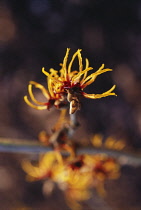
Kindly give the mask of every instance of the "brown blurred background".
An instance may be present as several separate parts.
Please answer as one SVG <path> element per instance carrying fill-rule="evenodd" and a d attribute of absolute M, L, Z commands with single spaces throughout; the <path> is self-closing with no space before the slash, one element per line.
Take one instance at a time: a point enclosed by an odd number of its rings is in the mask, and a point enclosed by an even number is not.
<path fill-rule="evenodd" d="M 84 99 L 82 103 L 82 108 L 78 115 L 82 125 L 76 134 L 77 139 L 86 138 L 95 133 L 102 133 L 105 137 L 111 135 L 118 139 L 125 139 L 127 145 L 135 151 L 141 150 L 141 0 L 106 0 L 22 0 L 18 1 L 14 0 L 0 0 L 0 94 L 1 98 L 0 103 L 0 137 L 26 139 L 32 140 L 37 139 L 38 133 L 42 130 L 50 131 L 60 112 L 55 110 L 47 111 L 39 111 L 33 110 L 24 103 L 23 97 L 27 92 L 28 81 L 32 80 L 46 85 L 46 78 L 41 72 L 41 67 L 59 69 L 59 63 L 62 62 L 67 47 L 71 48 L 71 55 L 80 47 L 82 51 L 83 58 L 87 57 L 95 71 L 104 63 L 106 68 L 112 68 L 113 72 L 100 75 L 95 82 L 86 89 L 86 93 L 101 93 L 111 88 L 113 84 L 117 85 L 116 92 L 119 97 L 109 97 L 98 100 L 92 100 Z M 46 198 L 42 194 L 42 183 L 25 183 L 25 175 L 21 168 L 20 164 L 21 160 L 28 156 L 23 154 L 0 153 L 0 209 L 5 210 L 13 209 L 14 210 L 27 209 L 65 210 L 69 209 L 65 203 L 63 196 L 60 191 L 56 189 L 53 194 Z M 84 209 L 103 210 L 101 209 L 116 210 L 141 210 L 141 167 L 123 166 L 120 180 L 106 182 L 107 198 L 99 198 L 95 192 L 93 198 L 89 202 L 90 208 L 84 203 Z M 37 92 L 39 98 L 43 96 Z M 37 158 L 32 155 L 28 157 Z"/>

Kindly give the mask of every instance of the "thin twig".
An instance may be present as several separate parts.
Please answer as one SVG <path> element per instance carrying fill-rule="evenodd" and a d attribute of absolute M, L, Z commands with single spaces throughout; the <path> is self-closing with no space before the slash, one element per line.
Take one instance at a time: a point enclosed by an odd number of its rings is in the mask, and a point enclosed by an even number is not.
<path fill-rule="evenodd" d="M 42 153 L 46 153 L 53 150 L 51 147 L 44 146 L 36 140 L 35 141 L 19 139 L 1 138 L 0 139 L 0 151 L 1 153 L 5 152 L 10 153 L 21 153 L 28 154 L 35 153 L 37 154 Z M 134 154 L 130 152 L 120 151 L 105 149 L 103 148 L 99 149 L 92 147 L 81 147 L 77 149 L 77 153 L 78 155 L 83 154 L 91 154 L 89 155 L 99 154 L 103 153 L 108 155 L 117 159 L 121 165 L 126 165 L 140 166 L 141 164 L 141 154 L 136 153 Z M 69 154 L 67 152 L 63 151 L 63 154 L 65 155 Z"/>

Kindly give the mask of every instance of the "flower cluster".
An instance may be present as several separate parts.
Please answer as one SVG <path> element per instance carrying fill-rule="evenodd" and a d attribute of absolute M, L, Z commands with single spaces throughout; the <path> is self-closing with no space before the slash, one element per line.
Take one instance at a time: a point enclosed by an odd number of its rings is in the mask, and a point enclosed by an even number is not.
<path fill-rule="evenodd" d="M 104 183 L 106 179 L 114 179 L 119 177 L 119 165 L 115 159 L 111 158 L 104 154 L 92 155 L 79 155 L 74 158 L 70 156 L 65 158 L 59 152 L 53 151 L 55 152 L 50 152 L 42 156 L 39 162 L 38 166 L 33 166 L 30 162 L 26 161 L 23 162 L 23 168 L 27 175 L 27 179 L 30 181 L 41 180 L 45 180 L 49 179 L 58 184 L 58 187 L 63 191 L 67 201 L 69 205 L 76 209 L 80 207 L 78 202 L 80 201 L 87 200 L 91 195 L 90 189 L 95 188 L 101 194 L 105 193 L 104 187 Z"/>
<path fill-rule="evenodd" d="M 40 110 L 49 109 L 53 106 L 57 108 L 67 107 L 66 106 L 68 101 L 70 104 L 70 109 L 69 113 L 72 114 L 77 111 L 80 107 L 80 99 L 83 97 L 93 99 L 95 99 L 109 96 L 110 95 L 116 95 L 113 91 L 115 88 L 115 84 L 112 88 L 105 92 L 101 94 L 88 94 L 84 92 L 84 89 L 89 85 L 94 82 L 98 75 L 108 71 L 112 71 L 113 70 L 108 68 L 104 69 L 104 64 L 95 72 L 88 75 L 89 71 L 91 71 L 93 68 L 89 66 L 89 62 L 87 58 L 86 59 L 86 63 L 84 69 L 83 67 L 82 58 L 80 49 L 77 50 L 72 57 L 72 58 L 68 65 L 67 63 L 70 49 L 68 47 L 64 58 L 63 63 L 59 64 L 61 65 L 61 70 L 57 71 L 51 68 L 49 72 L 45 71 L 45 68 L 42 68 L 42 72 L 47 76 L 47 83 L 48 87 L 47 89 L 39 83 L 32 81 L 29 82 L 28 90 L 30 97 L 34 104 L 33 104 L 29 101 L 27 96 L 24 97 L 25 102 L 30 106 L 33 108 Z M 41 102 L 37 100 L 36 99 L 33 94 L 32 87 L 32 86 L 36 86 L 35 87 L 40 89 L 47 100 L 47 102 Z M 72 70 L 72 66 L 74 61 L 76 57 L 78 58 L 79 66 L 79 70 Z"/>

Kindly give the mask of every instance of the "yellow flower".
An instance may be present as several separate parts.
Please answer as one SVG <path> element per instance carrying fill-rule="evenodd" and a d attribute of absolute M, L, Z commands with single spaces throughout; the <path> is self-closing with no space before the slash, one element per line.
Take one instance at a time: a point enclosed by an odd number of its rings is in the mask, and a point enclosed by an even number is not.
<path fill-rule="evenodd" d="M 29 181 L 44 180 L 49 179 L 57 184 L 59 188 L 63 191 L 67 201 L 68 205 L 75 209 L 80 209 L 82 205 L 79 205 L 79 202 L 89 199 L 91 196 L 91 190 L 94 186 L 101 195 L 105 195 L 104 183 L 106 179 L 113 179 L 118 178 L 119 174 L 119 166 L 117 162 L 113 159 L 104 154 L 90 155 L 85 154 L 83 155 L 79 155 L 75 157 L 70 156 L 64 157 L 57 151 L 53 152 L 48 152 L 47 154 L 43 155 L 39 162 L 37 166 L 32 165 L 29 161 L 23 161 L 22 166 L 27 175 L 27 180 Z"/>
<path fill-rule="evenodd" d="M 57 71 L 51 68 L 49 72 L 45 71 L 44 67 L 43 69 L 42 67 L 42 72 L 47 76 L 48 90 L 41 85 L 41 84 L 31 81 L 28 87 L 29 94 L 31 98 L 31 99 L 36 105 L 32 104 L 28 99 L 26 95 L 24 98 L 25 102 L 30 106 L 36 109 L 42 110 L 43 109 L 48 109 L 53 105 L 59 108 L 64 105 L 66 104 L 66 98 L 70 104 L 70 114 L 72 114 L 79 109 L 80 109 L 80 101 L 81 97 L 89 98 L 91 99 L 95 99 L 105 97 L 112 95 L 116 95 L 113 91 L 115 88 L 115 84 L 112 88 L 105 92 L 101 94 L 88 94 L 83 91 L 87 86 L 94 82 L 98 75 L 108 71 L 112 71 L 113 70 L 108 68 L 104 69 L 104 64 L 95 72 L 88 75 L 89 71 L 93 69 L 92 67 L 89 67 L 89 62 L 87 58 L 86 59 L 86 64 L 84 68 L 83 67 L 81 52 L 81 48 L 77 50 L 72 57 L 72 58 L 68 65 L 67 63 L 70 49 L 68 47 L 63 62 L 61 65 L 61 70 Z M 36 86 L 35 87 L 40 89 L 45 97 L 48 101 L 49 102 L 40 102 L 36 100 L 32 92 L 32 85 Z M 78 58 L 79 66 L 79 70 L 72 70 L 72 66 L 74 61 L 76 57 Z"/>

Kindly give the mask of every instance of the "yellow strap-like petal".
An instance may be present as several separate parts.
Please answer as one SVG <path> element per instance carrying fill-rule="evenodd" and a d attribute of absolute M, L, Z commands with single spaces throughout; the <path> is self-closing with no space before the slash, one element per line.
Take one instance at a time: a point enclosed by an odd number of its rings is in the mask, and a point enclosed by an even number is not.
<path fill-rule="evenodd" d="M 67 62 L 70 49 L 71 48 L 67 48 L 66 54 L 64 58 L 62 66 L 63 72 L 64 75 L 63 75 L 66 80 L 67 78 L 67 67 L 66 66 Z"/>
<path fill-rule="evenodd" d="M 71 71 L 71 68 L 74 61 L 74 60 L 79 53 L 80 53 L 81 49 L 78 49 L 74 54 L 68 66 L 68 76 Z M 78 57 L 79 59 L 80 64 L 81 63 L 80 59 L 82 58 Z"/>
<path fill-rule="evenodd" d="M 48 89 L 51 97 L 54 98 L 55 98 L 54 87 L 55 89 L 55 84 L 58 84 L 58 82 L 51 80 L 53 79 L 48 78 L 47 82 L 48 84 Z"/>
<path fill-rule="evenodd" d="M 24 101 L 31 107 L 37 110 L 43 110 L 47 109 L 47 106 L 38 106 L 34 105 L 28 100 L 27 96 L 24 96 Z"/>
<path fill-rule="evenodd" d="M 31 98 L 34 103 L 40 105 L 44 105 L 45 102 L 40 102 L 36 100 L 33 94 L 32 89 L 32 85 L 35 85 L 35 87 L 41 89 L 42 92 L 45 97 L 49 100 L 50 98 L 50 96 L 46 89 L 41 85 L 33 81 L 30 81 L 30 84 L 28 86 L 28 91 Z"/>
<path fill-rule="evenodd" d="M 86 77 L 86 78 L 81 84 L 83 87 L 83 89 L 87 86 L 94 82 L 98 75 L 99 75 L 108 71 L 112 71 L 112 69 L 105 69 L 101 70 L 99 72 L 99 70 L 91 74 L 90 76 Z"/>
<path fill-rule="evenodd" d="M 117 86 L 114 85 L 111 89 L 101 94 L 91 94 L 83 93 L 84 95 L 84 97 L 92 99 L 95 99 L 105 97 L 112 95 L 117 96 L 114 92 L 113 94 L 112 92 L 115 88 Z"/>
<path fill-rule="evenodd" d="M 48 77 L 53 80 L 57 82 L 62 82 L 60 81 L 56 78 L 54 77 L 49 73 L 45 71 L 44 66 L 42 69 L 42 73 L 43 73 Z"/>
<path fill-rule="evenodd" d="M 81 79 L 81 83 L 82 85 L 87 75 L 87 72 L 85 72 L 82 80 Z M 89 61 L 86 57 L 86 63 L 85 70 L 88 69 L 89 65 Z"/>
<path fill-rule="evenodd" d="M 79 80 L 80 79 L 82 75 L 86 73 L 87 75 L 87 72 L 93 69 L 94 68 L 90 67 L 86 69 L 81 72 L 77 73 L 79 74 L 74 75 L 74 77 L 72 77 L 72 82 L 75 82 L 75 80 Z"/>
<path fill-rule="evenodd" d="M 87 74 L 85 74 L 85 76 L 81 82 L 81 85 L 83 85 L 86 81 L 90 79 L 96 75 L 96 76 L 100 74 L 96 74 L 98 73 L 104 68 L 104 64 L 102 64 L 100 68 L 95 72 L 91 74 L 91 75 L 86 78 Z M 86 66 L 89 65 L 89 62 L 87 58 L 86 61 Z M 96 79 L 94 77 L 94 80 L 92 82 Z M 103 71 L 103 73 L 104 73 L 104 72 Z M 86 86 L 85 85 L 85 87 L 86 87 Z"/>
<path fill-rule="evenodd" d="M 81 50 L 79 50 L 78 53 L 79 66 L 79 71 L 81 72 L 83 69 L 82 58 L 81 54 Z"/>

